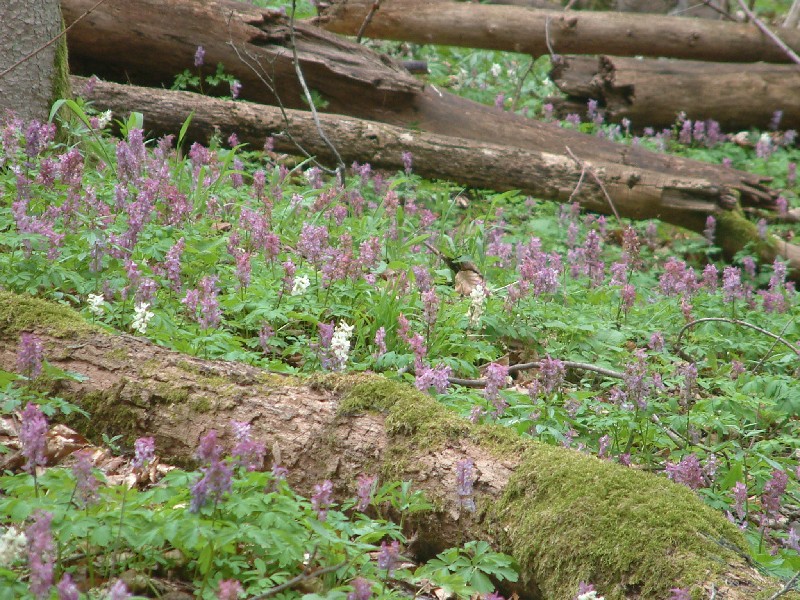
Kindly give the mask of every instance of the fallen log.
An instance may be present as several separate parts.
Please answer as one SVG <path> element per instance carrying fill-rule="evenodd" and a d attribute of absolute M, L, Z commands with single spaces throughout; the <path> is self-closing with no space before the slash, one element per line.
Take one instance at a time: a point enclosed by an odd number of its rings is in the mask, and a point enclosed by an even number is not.
<path fill-rule="evenodd" d="M 395 170 L 403 169 L 402 152 L 412 152 L 416 173 L 428 178 L 447 179 L 471 186 L 501 191 L 515 189 L 546 199 L 562 202 L 578 201 L 585 209 L 637 219 L 655 218 L 699 232 L 704 231 L 707 216 L 714 214 L 718 221 L 717 242 L 730 258 L 748 243 L 754 244 L 762 260 L 771 262 L 780 251 L 785 256 L 791 253 L 793 271 L 800 272 L 800 254 L 794 253 L 794 247 L 784 244 L 779 252 L 776 241 L 761 242 L 754 225 L 741 216 L 733 190 L 709 180 L 671 175 L 607 162 L 578 154 L 553 154 L 512 146 L 476 142 L 468 139 L 414 131 L 380 123 L 335 115 L 320 114 L 319 118 L 322 129 L 346 163 L 369 163 L 374 167 Z M 274 137 L 276 151 L 298 154 L 298 147 L 330 163 L 335 161 L 330 149 L 324 142 L 310 112 L 221 100 L 187 92 L 176 92 L 97 81 L 87 97 L 97 108 L 123 114 L 135 110 L 144 113 L 146 129 L 157 134 L 176 133 L 191 114 L 188 138 L 205 142 L 217 132 L 227 135 L 236 131 L 239 140 L 260 149 L 268 135 Z M 604 184 L 600 187 L 585 170 L 590 168 Z M 86 79 L 73 77 L 74 86 L 86 87 Z"/>
<path fill-rule="evenodd" d="M 220 64 L 242 84 L 242 97 L 269 104 L 281 103 L 291 107 L 307 107 L 296 75 L 291 47 L 294 38 L 299 63 L 311 88 L 321 92 L 330 112 L 372 113 L 376 110 L 402 110 L 423 86 L 399 65 L 373 52 L 354 52 L 352 43 L 307 24 L 296 23 L 293 33 L 283 12 L 231 1 L 171 0 L 107 0 L 69 30 L 67 37 L 71 72 L 94 74 L 104 78 L 157 87 L 171 88 L 177 75 L 188 69 L 194 74 L 211 75 Z M 61 5 L 67 27 L 96 4 L 96 0 L 62 0 Z M 195 53 L 199 45 L 205 50 L 204 65 L 195 68 Z M 227 84 L 219 90 L 211 89 L 210 94 L 231 95 Z"/>
<path fill-rule="evenodd" d="M 661 477 L 565 449 L 520 439 L 516 433 L 499 426 L 476 426 L 456 416 L 425 394 L 375 375 L 318 376 L 305 380 L 270 374 L 249 365 L 203 360 L 171 351 L 130 335 L 113 335 L 88 324 L 69 308 L 0 290 L 0 368 L 14 371 L 20 331 L 35 331 L 44 342 L 45 358 L 62 370 L 84 376 L 55 382 L 58 394 L 90 412 L 92 421 L 77 419 L 71 423 L 96 440 L 103 433 L 122 436 L 120 442 L 130 448 L 137 436 L 153 436 L 161 459 L 189 465 L 199 441 L 210 429 L 218 430 L 222 442 L 231 442 L 228 432 L 231 419 L 252 424 L 251 435 L 269 448 L 278 447 L 292 487 L 308 495 L 315 484 L 330 478 L 339 501 L 353 496 L 358 474 L 378 474 L 383 481 L 406 480 L 425 493 L 437 509 L 411 518 L 405 530 L 416 539 L 410 550 L 422 558 L 472 539 L 487 540 L 494 549 L 514 555 L 521 568 L 519 595 L 526 600 L 572 599 L 580 581 L 592 581 L 607 600 L 668 597 L 672 587 L 690 587 L 705 598 L 712 591 L 725 600 L 744 600 L 780 586 L 746 563 L 746 543 L 736 527 L 701 501 L 691 490 Z M 474 487 L 475 514 L 462 508 L 456 485 L 457 462 L 466 458 L 473 460 L 478 477 Z"/>
<path fill-rule="evenodd" d="M 578 11 L 549 11 L 516 6 L 466 4 L 447 0 L 383 0 L 364 34 L 369 37 L 427 44 L 436 44 L 509 51 L 541 56 L 554 52 L 560 54 L 607 54 L 617 56 L 639 56 L 664 57 L 721 62 L 790 62 L 786 54 L 752 24 L 626 13 Z M 333 0 L 314 22 L 328 30 L 347 35 L 355 35 L 373 4 L 372 0 Z M 775 33 L 794 51 L 800 50 L 800 32 L 795 29 L 778 29 Z"/>
<path fill-rule="evenodd" d="M 428 86 L 424 87 L 387 57 L 383 57 L 362 46 L 300 24 L 295 33 L 299 60 L 307 85 L 321 97 L 325 111 L 446 135 L 456 132 L 459 137 L 560 155 L 569 147 L 579 157 L 658 172 L 668 177 L 705 179 L 717 186 L 734 188 L 743 206 L 773 207 L 777 194 L 764 187 L 764 178 L 715 165 L 652 152 L 599 139 L 486 106 Z M 290 27 L 286 18 L 274 12 L 231 1 L 163 0 L 107 0 L 86 18 L 76 23 L 68 35 L 72 72 L 80 74 L 104 74 L 118 81 L 169 88 L 176 73 L 192 68 L 196 45 L 204 45 L 207 63 L 223 62 L 226 70 L 244 83 L 240 97 L 251 101 L 306 110 L 292 62 Z M 68 25 L 94 5 L 93 0 L 61 0 Z"/>
<path fill-rule="evenodd" d="M 559 116 L 575 113 L 585 116 L 588 99 L 598 100 L 607 121 L 618 122 L 627 118 L 638 131 L 647 126 L 658 128 L 671 127 L 682 110 L 690 120 L 715 119 L 726 132 L 755 127 L 766 130 L 776 110 L 782 111 L 781 128 L 800 128 L 800 70 L 794 65 L 719 63 L 711 63 L 666 59 L 641 59 L 607 56 L 595 57 L 566 56 L 551 70 L 550 77 L 566 98 L 549 98 Z"/>

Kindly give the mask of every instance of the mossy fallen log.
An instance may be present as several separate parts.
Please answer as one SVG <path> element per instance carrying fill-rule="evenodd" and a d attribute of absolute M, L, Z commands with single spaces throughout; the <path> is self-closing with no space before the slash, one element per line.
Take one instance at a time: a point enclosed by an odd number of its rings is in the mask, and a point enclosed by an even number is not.
<path fill-rule="evenodd" d="M 691 587 L 695 598 L 707 598 L 713 588 L 717 598 L 740 600 L 766 597 L 780 585 L 758 573 L 745 559 L 745 543 L 738 529 L 717 512 L 704 505 L 693 492 L 662 477 L 618 465 L 575 451 L 521 439 L 508 429 L 492 425 L 474 425 L 448 411 L 429 396 L 378 375 L 322 375 L 304 380 L 274 375 L 246 365 L 198 359 L 161 348 L 141 338 L 113 334 L 86 324 L 76 312 L 42 300 L 0 291 L 0 368 L 13 369 L 19 332 L 34 328 L 44 342 L 45 357 L 58 367 L 85 375 L 81 381 L 50 382 L 59 394 L 91 411 L 92 417 L 82 428 L 96 439 L 103 433 L 120 435 L 129 446 L 137 436 L 154 435 L 160 457 L 189 464 L 200 437 L 212 428 L 226 433 L 230 419 L 252 423 L 253 436 L 280 450 L 292 485 L 304 494 L 323 479 L 332 479 L 339 498 L 352 497 L 359 473 L 379 474 L 383 480 L 411 480 L 437 507 L 406 524 L 417 537 L 411 550 L 422 557 L 471 539 L 488 540 L 496 550 L 512 554 L 521 566 L 520 596 L 528 600 L 564 600 L 574 597 L 579 581 L 592 581 L 607 599 L 668 598 L 673 587 Z M 475 513 L 464 511 L 456 492 L 456 462 L 468 457 L 475 461 Z"/>

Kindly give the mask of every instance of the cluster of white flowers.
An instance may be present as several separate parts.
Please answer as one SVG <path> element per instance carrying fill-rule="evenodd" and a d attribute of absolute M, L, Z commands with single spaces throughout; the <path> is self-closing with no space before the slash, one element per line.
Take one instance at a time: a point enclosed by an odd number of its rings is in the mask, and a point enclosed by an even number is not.
<path fill-rule="evenodd" d="M 112 110 L 108 110 L 98 115 L 98 128 L 103 129 L 111 122 L 112 116 Z"/>
<path fill-rule="evenodd" d="M 494 63 L 490 69 L 490 74 L 491 72 L 492 76 L 496 78 L 500 76 L 502 69 L 501 65 L 497 63 Z"/>
<path fill-rule="evenodd" d="M 596 591 L 590 591 L 585 593 L 578 596 L 576 600 L 604 600 L 604 596 L 599 596 Z"/>
<path fill-rule="evenodd" d="M 134 305 L 134 316 L 131 328 L 135 331 L 141 334 L 145 334 L 149 321 L 155 314 L 147 309 L 150 307 L 149 303 L 142 302 Z"/>
<path fill-rule="evenodd" d="M 296 296 L 303 295 L 310 285 L 310 279 L 306 276 L 299 276 L 294 279 L 294 283 L 291 292 L 291 296 Z"/>
<path fill-rule="evenodd" d="M 467 315 L 470 321 L 470 326 L 476 326 L 480 320 L 485 308 L 487 296 L 485 288 L 479 284 L 474 287 L 470 293 L 470 297 L 471 303 Z"/>
<path fill-rule="evenodd" d="M 8 568 L 17 560 L 24 556 L 27 545 L 27 539 L 24 533 L 15 529 L 14 527 L 9 527 L 0 537 L 0 567 Z"/>
<path fill-rule="evenodd" d="M 336 363 L 340 369 L 344 367 L 348 360 L 350 345 L 350 338 L 354 329 L 354 325 L 350 325 L 341 320 L 337 325 L 335 329 L 331 340 L 330 351 L 333 356 Z"/>
<path fill-rule="evenodd" d="M 97 294 L 88 294 L 87 299 L 88 304 L 90 312 L 96 316 L 102 316 L 104 312 L 104 299 L 103 295 Z"/>

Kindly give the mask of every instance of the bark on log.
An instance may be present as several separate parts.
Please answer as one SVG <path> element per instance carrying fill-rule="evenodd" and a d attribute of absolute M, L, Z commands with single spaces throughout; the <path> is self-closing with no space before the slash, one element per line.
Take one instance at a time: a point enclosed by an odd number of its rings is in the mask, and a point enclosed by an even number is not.
<path fill-rule="evenodd" d="M 550 99 L 560 117 L 570 113 L 585 115 L 588 99 L 597 99 L 608 121 L 618 122 L 627 117 L 638 131 L 649 125 L 658 129 L 672 126 L 682 110 L 690 120 L 715 119 L 725 131 L 736 131 L 753 127 L 767 129 L 775 111 L 782 110 L 781 128 L 800 128 L 800 71 L 795 65 L 716 63 L 663 59 L 640 59 L 605 56 L 598 57 L 563 57 L 549 75 L 556 85 L 568 97 Z"/>
<path fill-rule="evenodd" d="M 121 435 L 129 448 L 136 436 L 153 435 L 161 458 L 190 463 L 200 437 L 211 429 L 227 433 L 230 419 L 251 423 L 253 437 L 279 447 L 293 488 L 308 495 L 315 483 L 331 478 L 339 500 L 353 496 L 356 477 L 362 473 L 380 474 L 382 480 L 411 480 L 438 508 L 408 523 L 418 537 L 413 550 L 422 557 L 471 539 L 487 539 L 495 549 L 514 555 L 522 568 L 519 591 L 524 599 L 572 599 L 580 581 L 593 581 L 608 600 L 627 598 L 667 598 L 671 587 L 690 586 L 729 600 L 751 599 L 765 588 L 779 588 L 775 581 L 764 578 L 743 559 L 746 545 L 736 527 L 699 500 L 689 489 L 659 477 L 569 450 L 520 439 L 515 433 L 497 426 L 476 426 L 451 414 L 427 395 L 375 375 L 331 376 L 300 380 L 269 374 L 251 366 L 192 358 L 128 335 L 112 335 L 87 324 L 70 309 L 33 298 L 0 291 L 0 368 L 14 370 L 19 332 L 35 330 L 45 342 L 45 358 L 62 369 L 83 374 L 85 379 L 62 381 L 52 391 L 88 409 L 93 418 L 81 428 L 97 439 L 102 433 Z M 456 490 L 456 462 L 468 457 L 474 461 L 478 475 L 475 485 L 476 514 L 460 508 Z"/>
<path fill-rule="evenodd" d="M 193 73 L 214 74 L 219 63 L 242 83 L 243 98 L 275 105 L 279 99 L 264 82 L 269 81 L 287 107 L 306 107 L 294 68 L 289 23 L 281 11 L 258 8 L 246 3 L 223 0 L 137 0 L 108 0 L 74 26 L 67 35 L 71 73 L 95 73 L 101 77 L 157 87 L 171 87 L 177 75 L 188 69 Z M 353 44 L 313 26 L 296 22 L 295 33 L 298 58 L 310 88 L 322 94 L 331 112 L 371 113 L 377 110 L 402 109 L 423 86 L 396 63 L 371 52 L 353 52 Z M 96 4 L 96 0 L 62 0 L 62 11 L 67 26 Z M 205 48 L 205 64 L 201 69 L 194 66 L 195 51 L 199 45 Z M 211 90 L 210 94 L 231 95 L 227 85 L 221 90 Z M 243 62 L 257 65 L 256 72 Z"/>
<path fill-rule="evenodd" d="M 743 206 L 773 206 L 776 194 L 766 189 L 759 177 L 714 165 L 651 152 L 598 139 L 488 107 L 429 86 L 424 88 L 388 59 L 354 43 L 308 28 L 299 28 L 297 41 L 300 59 L 308 85 L 328 102 L 326 111 L 447 135 L 457 132 L 459 137 L 562 155 L 567 145 L 579 156 L 663 173 L 671 177 L 707 179 L 720 186 L 730 186 L 740 193 Z M 279 90 L 284 107 L 307 109 L 298 92 L 297 76 L 292 68 L 287 19 L 270 12 L 227 0 L 203 3 L 198 0 L 137 0 L 136 4 L 121 0 L 108 0 L 87 18 L 75 25 L 69 38 L 74 73 L 91 74 L 95 72 L 115 76 L 119 81 L 168 87 L 177 73 L 191 66 L 197 44 L 205 46 L 207 64 L 223 61 L 227 72 L 244 82 L 241 98 L 274 105 L 276 98 L 269 88 Z M 68 23 L 92 5 L 93 0 L 61 0 Z M 266 82 L 262 82 L 245 63 L 240 62 L 232 44 L 250 64 L 255 56 Z"/>
<path fill-rule="evenodd" d="M 324 132 L 347 164 L 356 161 L 391 170 L 403 169 L 402 153 L 409 150 L 414 157 L 415 172 L 425 177 L 451 180 L 474 187 L 498 190 L 518 189 L 541 198 L 562 202 L 578 201 L 587 209 L 608 214 L 613 211 L 603 191 L 573 158 L 511 146 L 475 142 L 467 139 L 412 131 L 384 124 L 323 113 L 319 119 Z M 146 130 L 159 134 L 175 133 L 192 113 L 188 138 L 206 142 L 216 131 L 226 135 L 236 132 L 239 140 L 260 149 L 268 135 L 274 136 L 276 150 L 296 154 L 299 147 L 329 163 L 333 162 L 331 151 L 321 138 L 310 112 L 287 110 L 288 124 L 279 108 L 209 98 L 188 92 L 176 92 L 99 81 L 87 97 L 100 109 L 120 114 L 135 110 L 144 113 Z M 778 252 L 776 243 L 766 244 L 759 241 L 754 226 L 738 213 L 732 190 L 715 182 L 702 179 L 675 176 L 596 160 L 591 156 L 576 155 L 601 178 L 614 206 L 621 216 L 637 219 L 655 218 L 699 232 L 704 231 L 707 215 L 714 214 L 718 221 L 717 238 L 727 255 L 732 256 L 749 242 L 757 244 L 763 260 L 771 262 Z M 75 77 L 74 84 L 82 87 L 87 80 Z M 792 270 L 800 273 L 800 262 L 792 262 Z"/>
<path fill-rule="evenodd" d="M 518 52 L 539 56 L 549 53 L 547 37 L 553 52 L 560 54 L 608 54 L 618 56 L 652 56 L 723 62 L 790 62 L 786 54 L 752 24 L 690 19 L 667 16 L 585 11 L 573 12 L 538 10 L 515 6 L 471 5 L 445 0 L 384 0 L 365 33 L 367 37 L 419 43 L 448 45 Z M 355 35 L 373 4 L 372 0 L 334 0 L 317 21 L 323 28 L 343 34 Z M 779 29 L 775 32 L 795 51 L 800 50 L 800 32 L 795 29 Z"/>

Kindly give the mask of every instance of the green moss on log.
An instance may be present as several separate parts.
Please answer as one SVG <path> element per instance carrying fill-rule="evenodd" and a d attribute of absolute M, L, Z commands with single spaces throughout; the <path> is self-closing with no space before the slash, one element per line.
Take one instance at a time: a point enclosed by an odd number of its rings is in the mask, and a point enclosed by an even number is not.
<path fill-rule="evenodd" d="M 343 393 L 339 413 L 345 415 L 368 411 L 385 414 L 387 431 L 392 437 L 386 462 L 408 464 L 409 453 L 423 449 L 441 449 L 456 440 L 468 439 L 496 458 L 522 457 L 501 498 L 476 498 L 482 511 L 482 526 L 508 542 L 507 548 L 522 567 L 523 576 L 530 578 L 545 598 L 572 598 L 580 581 L 594 582 L 607 599 L 670 597 L 669 589 L 722 580 L 733 564 L 739 564 L 747 551 L 742 534 L 718 512 L 706 506 L 691 490 L 660 477 L 576 452 L 521 439 L 513 432 L 498 426 L 475 426 L 449 412 L 428 395 L 378 376 L 357 376 L 316 378 L 316 384 Z"/>
<path fill-rule="evenodd" d="M 78 337 L 82 334 L 97 333 L 102 329 L 86 322 L 81 315 L 70 307 L 30 296 L 0 290 L 0 336 L 6 339 L 12 339 L 19 336 L 22 331 L 35 331 L 42 332 L 57 338 L 73 338 Z"/>

